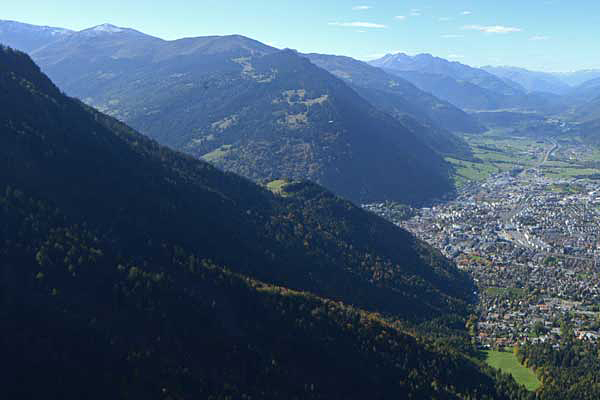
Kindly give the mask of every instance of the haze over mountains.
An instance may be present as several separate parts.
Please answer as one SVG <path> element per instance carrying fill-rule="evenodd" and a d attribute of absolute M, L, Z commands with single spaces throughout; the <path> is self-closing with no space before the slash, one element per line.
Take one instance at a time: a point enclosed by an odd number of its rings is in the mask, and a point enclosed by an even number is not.
<path fill-rule="evenodd" d="M 544 92 L 562 95 L 568 93 L 571 88 L 572 87 L 554 74 L 541 72 L 531 71 L 525 69 L 513 67 L 502 67 L 484 66 L 482 69 L 501 78 L 518 83 L 520 85 L 528 92 Z"/>
<path fill-rule="evenodd" d="M 427 54 L 420 54 L 412 57 L 402 53 L 392 55 L 387 55 L 380 59 L 374 60 L 369 63 L 372 65 L 387 70 L 400 72 L 415 71 L 426 74 L 447 76 L 451 77 L 460 82 L 467 82 L 498 93 L 509 96 L 517 95 L 522 93 L 522 88 L 512 83 L 506 82 L 480 69 L 475 68 L 456 62 L 451 62 L 447 60 Z"/>
<path fill-rule="evenodd" d="M 438 155 L 417 137 L 422 132 L 409 130 L 397 120 L 377 110 L 341 81 L 293 51 L 281 51 L 241 36 L 194 38 L 166 41 L 128 29 L 103 25 L 66 36 L 31 52 L 32 56 L 66 93 L 79 97 L 89 104 L 126 122 L 162 143 L 205 159 L 223 168 L 259 181 L 267 181 L 280 178 L 307 179 L 321 183 L 343 196 L 359 202 L 386 199 L 416 204 L 449 193 L 452 189 L 447 166 Z M 402 172 L 394 175 L 382 173 L 390 169 Z M 403 190 L 409 185 L 414 186 L 412 191 Z M 378 153 L 377 160 L 370 155 Z"/>
<path fill-rule="evenodd" d="M 426 54 L 422 54 L 412 57 L 401 53 L 387 55 L 383 58 L 371 61 L 371 65 L 382 68 L 391 73 L 408 80 L 424 90 L 461 108 L 474 111 L 514 108 L 545 112 L 556 112 L 561 110 L 562 104 L 556 98 L 533 93 L 527 93 L 526 89 L 518 83 L 512 80 L 499 77 L 479 68 L 474 68 L 457 62 L 453 62 Z"/>
<path fill-rule="evenodd" d="M 391 55 L 366 63 L 346 57 L 315 54 L 303 55 L 290 50 L 279 50 L 243 36 L 203 37 L 166 41 L 131 29 L 105 24 L 78 32 L 0 21 L 0 42 L 27 50 L 62 90 L 119 119 L 164 144 L 260 182 L 282 178 L 312 180 L 355 202 L 393 200 L 411 204 L 421 204 L 452 193 L 451 168 L 442 157 L 472 159 L 470 150 L 459 134 L 476 134 L 499 125 L 512 126 L 514 130 L 531 134 L 540 129 L 548 129 L 548 122 L 557 117 L 570 120 L 577 131 L 588 131 L 596 122 L 600 90 L 593 79 L 576 87 L 568 85 L 585 77 L 595 77 L 596 70 L 567 74 L 548 74 L 507 67 L 475 68 L 426 54 L 411 57 L 404 54 Z"/>
<path fill-rule="evenodd" d="M 0 42 L 8 44 L 23 51 L 30 52 L 64 36 L 72 34 L 74 32 L 67 29 L 52 27 L 31 25 L 13 21 L 8 21 L 0 20 Z"/>
<path fill-rule="evenodd" d="M 532 71 L 515 67 L 497 67 L 487 66 L 480 69 L 425 54 L 412 57 L 404 54 L 388 55 L 369 63 L 410 81 L 423 90 L 466 110 L 476 117 L 479 123 L 489 128 L 510 127 L 514 133 L 539 135 L 558 134 L 580 134 L 593 141 L 598 141 L 596 128 L 599 122 L 600 111 L 597 100 L 600 96 L 599 70 L 580 71 L 571 73 L 549 73 Z M 569 129 L 557 128 L 554 121 L 558 118 L 572 123 Z"/>
<path fill-rule="evenodd" d="M 592 69 L 590 70 L 584 70 L 572 72 L 560 73 L 554 73 L 553 75 L 557 76 L 564 82 L 574 87 L 578 86 L 586 82 L 600 77 L 600 69 Z"/>
<path fill-rule="evenodd" d="M 365 63 L 348 57 L 316 54 L 307 54 L 310 61 L 345 81 L 358 93 L 377 107 L 404 122 L 407 127 L 414 123 L 417 131 L 417 136 L 423 139 L 429 146 L 445 155 L 464 156 L 468 155 L 468 149 L 465 142 L 457 136 L 447 131 L 466 133 L 481 133 L 484 129 L 474 118 L 463 111 L 447 102 L 442 101 L 430 94 L 419 89 L 411 83 Z M 416 125 L 426 125 L 428 129 Z"/>

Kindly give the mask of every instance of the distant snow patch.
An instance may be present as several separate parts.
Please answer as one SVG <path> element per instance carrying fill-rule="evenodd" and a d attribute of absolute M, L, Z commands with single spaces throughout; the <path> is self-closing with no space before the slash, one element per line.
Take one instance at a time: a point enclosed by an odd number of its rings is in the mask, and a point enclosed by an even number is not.
<path fill-rule="evenodd" d="M 101 24 L 91 29 L 94 31 L 99 32 L 116 33 L 124 31 L 124 29 L 115 26 L 110 24 Z"/>

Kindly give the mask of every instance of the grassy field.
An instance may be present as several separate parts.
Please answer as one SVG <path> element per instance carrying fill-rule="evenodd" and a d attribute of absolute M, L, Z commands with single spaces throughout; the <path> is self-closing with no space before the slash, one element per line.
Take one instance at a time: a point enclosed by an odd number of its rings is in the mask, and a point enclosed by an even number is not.
<path fill-rule="evenodd" d="M 230 145 L 224 145 L 219 148 L 211 152 L 206 154 L 201 157 L 204 161 L 210 162 L 214 162 L 219 160 L 225 157 L 229 152 L 232 146 Z"/>
<path fill-rule="evenodd" d="M 445 160 L 453 165 L 455 185 L 459 187 L 470 181 L 484 181 L 492 174 L 501 172 L 526 169 L 537 166 L 550 147 L 550 142 L 532 138 L 504 136 L 492 133 L 481 135 L 462 135 L 471 147 L 473 156 L 480 161 L 476 162 L 449 158 Z M 559 156 L 547 161 L 540 170 L 543 175 L 552 179 L 571 179 L 575 177 L 600 174 L 599 169 L 581 167 L 580 156 L 596 161 L 600 160 L 600 149 L 592 148 L 577 148 L 576 152 L 569 148 L 563 147 L 552 156 Z"/>
<path fill-rule="evenodd" d="M 490 175 L 499 172 L 500 170 L 492 164 L 486 163 L 478 163 L 450 158 L 446 158 L 446 160 L 453 165 L 456 176 L 457 185 L 465 181 L 483 181 Z"/>
<path fill-rule="evenodd" d="M 566 179 L 575 177 L 580 176 L 585 176 L 597 174 L 600 174 L 600 170 L 596 169 L 588 168 L 544 168 L 542 169 L 543 175 L 550 178 L 559 179 Z"/>
<path fill-rule="evenodd" d="M 541 382 L 537 378 L 533 372 L 519 363 L 515 355 L 511 352 L 490 351 L 486 351 L 486 363 L 492 367 L 502 370 L 503 372 L 510 373 L 517 382 L 518 383 L 525 386 L 528 390 L 533 391 L 537 389 L 541 386 Z"/>
<path fill-rule="evenodd" d="M 544 165 L 544 166 L 549 167 L 556 167 L 560 168 L 565 167 L 569 168 L 575 166 L 571 163 L 569 163 L 561 161 L 547 161 Z"/>
<path fill-rule="evenodd" d="M 498 164 L 508 165 L 513 168 L 532 166 L 536 164 L 543 153 L 543 149 L 548 144 L 540 143 L 533 139 L 525 138 L 500 137 L 496 136 L 492 137 L 485 136 L 474 136 L 469 138 L 469 143 L 472 147 L 475 156 L 491 164 L 498 166 Z"/>
<path fill-rule="evenodd" d="M 467 135 L 463 137 L 470 145 L 474 156 L 481 161 L 477 162 L 447 158 L 446 160 L 454 166 L 455 184 L 459 186 L 469 181 L 482 181 L 488 178 L 491 174 L 525 168 L 535 165 L 543 153 L 544 146 L 548 144 L 540 143 L 533 139 L 483 135 Z"/>
<path fill-rule="evenodd" d="M 283 193 L 283 189 L 289 182 L 285 180 L 275 180 L 273 181 L 272 181 L 267 184 L 267 188 L 271 191 L 276 194 L 282 195 Z"/>

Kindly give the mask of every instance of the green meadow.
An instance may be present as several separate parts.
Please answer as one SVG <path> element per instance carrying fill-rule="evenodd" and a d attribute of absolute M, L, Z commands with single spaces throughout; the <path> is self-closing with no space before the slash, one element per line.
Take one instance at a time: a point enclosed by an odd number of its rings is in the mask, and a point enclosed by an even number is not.
<path fill-rule="evenodd" d="M 536 376 L 533 371 L 519 363 L 518 359 L 512 352 L 496 351 L 485 351 L 486 357 L 486 363 L 492 367 L 512 375 L 516 382 L 526 387 L 527 390 L 534 391 L 540 387 L 541 383 Z"/>

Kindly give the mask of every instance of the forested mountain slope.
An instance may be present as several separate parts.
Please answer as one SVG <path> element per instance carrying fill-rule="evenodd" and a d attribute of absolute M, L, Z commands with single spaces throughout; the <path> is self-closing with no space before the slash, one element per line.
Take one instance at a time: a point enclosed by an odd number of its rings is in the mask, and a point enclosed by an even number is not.
<path fill-rule="evenodd" d="M 573 103 L 584 104 L 597 98 L 600 97 L 600 78 L 596 78 L 585 82 L 575 87 L 571 90 L 569 94 L 569 98 Z"/>
<path fill-rule="evenodd" d="M 373 104 L 383 109 L 393 115 L 410 115 L 423 123 L 432 123 L 448 131 L 466 133 L 479 133 L 482 129 L 471 116 L 447 102 L 438 99 L 432 95 L 419 89 L 409 82 L 367 63 L 353 59 L 349 57 L 318 54 L 312 54 L 305 55 L 315 64 L 347 82 Z M 381 96 L 385 94 L 389 101 L 378 100 L 377 93 Z"/>
<path fill-rule="evenodd" d="M 165 41 L 131 29 L 105 24 L 65 36 L 31 52 L 32 56 L 62 90 L 123 121 L 163 144 L 204 159 L 222 168 L 261 182 L 277 179 L 308 179 L 323 185 L 337 194 L 357 202 L 392 200 L 413 204 L 421 204 L 451 193 L 453 189 L 447 164 L 417 136 L 436 135 L 424 127 L 418 132 L 413 132 L 394 119 L 379 111 L 339 79 L 311 63 L 293 51 L 280 51 L 243 36 L 204 37 Z"/>
<path fill-rule="evenodd" d="M 358 93 L 376 107 L 399 119 L 405 126 L 412 130 L 415 135 L 440 154 L 463 158 L 467 158 L 471 156 L 469 148 L 466 142 L 451 132 L 462 133 L 480 133 L 485 130 L 473 117 L 449 103 L 438 99 L 432 95 L 421 90 L 408 81 L 365 63 L 348 57 L 317 54 L 306 54 L 311 62 L 342 79 Z"/>
<path fill-rule="evenodd" d="M 288 184 L 278 196 L 246 180 L 162 147 L 116 121 L 62 95 L 26 55 L 7 49 L 0 49 L 0 226 L 1 287 L 4 362 L 10 367 L 4 393 L 13 398 L 152 398 L 175 399 L 202 398 L 268 398 L 346 399 L 403 397 L 426 398 L 507 398 L 520 392 L 509 380 L 496 380 L 450 347 L 440 347 L 405 330 L 397 318 L 414 323 L 448 315 L 464 316 L 473 286 L 467 278 L 439 254 L 404 231 L 308 183 Z M 373 312 L 388 313 L 387 320 Z"/>
<path fill-rule="evenodd" d="M 350 303 L 371 302 L 371 306 L 395 312 L 407 311 L 419 314 L 405 306 L 415 283 L 422 290 L 435 292 L 431 311 L 460 299 L 468 299 L 469 281 L 442 257 L 404 231 L 338 198 L 310 183 L 298 183 L 289 187 L 290 195 L 281 198 L 236 175 L 223 173 L 206 163 L 182 156 L 157 144 L 114 120 L 83 106 L 80 102 L 62 96 L 56 87 L 23 55 L 9 57 L 3 65 L 2 121 L 5 126 L 0 149 L 3 162 L 1 175 L 4 185 L 15 185 L 32 195 L 47 199 L 77 218 L 84 217 L 88 223 L 101 225 L 121 238 L 118 242 L 144 246 L 148 241 L 172 243 L 204 251 L 205 257 L 266 280 L 343 299 Z M 332 275 L 336 276 L 336 294 L 327 290 Z M 400 295 L 397 301 L 382 300 L 388 296 Z M 421 309 L 426 303 L 421 300 L 413 304 Z M 235 251 L 228 251 L 231 242 L 235 244 Z M 410 291 L 401 296 L 402 288 Z"/>

